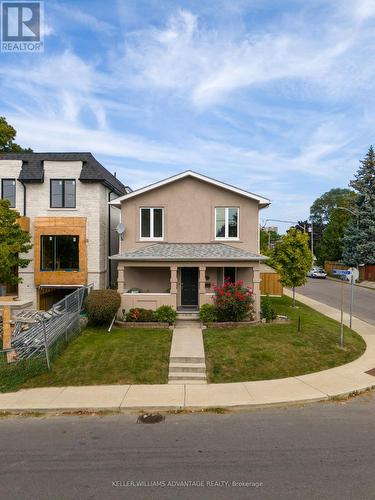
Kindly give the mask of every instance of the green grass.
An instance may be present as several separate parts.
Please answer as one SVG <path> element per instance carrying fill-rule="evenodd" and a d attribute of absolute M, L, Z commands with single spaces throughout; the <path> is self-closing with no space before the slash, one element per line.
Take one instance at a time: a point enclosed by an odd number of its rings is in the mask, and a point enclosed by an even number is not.
<path fill-rule="evenodd" d="M 361 355 L 365 349 L 365 343 L 359 335 L 345 327 L 345 344 L 343 349 L 339 347 L 340 325 L 336 322 L 300 303 L 297 303 L 298 308 L 291 308 L 292 300 L 285 296 L 281 298 L 270 298 L 272 304 L 278 314 L 287 315 L 292 319 L 290 324 L 262 324 L 257 326 L 228 329 L 208 329 L 204 331 L 204 340 L 209 382 L 235 382 L 274 379 L 300 375 L 335 367 L 352 361 Z M 297 334 L 297 326 L 298 316 L 301 317 L 302 332 Z"/>
<path fill-rule="evenodd" d="M 84 332 L 73 340 L 65 349 L 60 356 L 56 356 L 52 363 L 51 371 L 36 376 L 24 382 L 22 386 L 26 388 L 35 387 L 91 385 L 110 384 L 148 384 L 167 383 L 171 335 L 170 330 L 154 329 L 115 329 L 109 334 L 106 329 L 98 328 L 87 328 Z"/>

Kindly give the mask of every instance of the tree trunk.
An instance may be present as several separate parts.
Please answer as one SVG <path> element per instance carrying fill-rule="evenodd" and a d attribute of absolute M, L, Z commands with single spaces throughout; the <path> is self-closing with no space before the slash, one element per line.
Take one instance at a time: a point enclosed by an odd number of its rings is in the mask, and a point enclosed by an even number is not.
<path fill-rule="evenodd" d="M 293 303 L 292 307 L 296 307 L 295 302 L 295 288 L 293 285 Z"/>

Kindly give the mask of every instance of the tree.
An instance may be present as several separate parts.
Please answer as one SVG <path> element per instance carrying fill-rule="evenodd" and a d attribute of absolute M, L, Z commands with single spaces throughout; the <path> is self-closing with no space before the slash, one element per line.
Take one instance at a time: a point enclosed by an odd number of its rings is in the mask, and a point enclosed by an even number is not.
<path fill-rule="evenodd" d="M 17 133 L 15 129 L 11 125 L 7 123 L 6 118 L 0 116 L 0 152 L 32 152 L 32 149 L 28 148 L 23 148 L 14 142 Z"/>
<path fill-rule="evenodd" d="M 30 243 L 31 238 L 30 234 L 22 230 L 17 221 L 20 215 L 18 212 L 10 208 L 10 204 L 8 200 L 0 200 L 0 284 L 6 284 L 13 285 L 22 281 L 15 273 L 14 270 L 19 267 L 24 268 L 29 264 L 30 260 L 25 258 L 20 257 L 20 255 L 29 251 L 32 246 Z"/>
<path fill-rule="evenodd" d="M 342 260 L 343 252 L 343 239 L 345 230 L 351 219 L 350 213 L 340 210 L 333 211 L 329 222 L 323 232 L 321 242 L 316 247 L 316 254 L 318 263 L 323 266 L 326 261 L 338 261 Z"/>
<path fill-rule="evenodd" d="M 342 260 L 344 230 L 350 219 L 350 213 L 342 210 L 338 210 L 337 207 L 351 208 L 354 204 L 357 196 L 353 190 L 345 188 L 334 188 L 324 194 L 315 200 L 310 209 L 311 219 L 313 223 L 314 237 L 314 248 L 318 263 L 323 265 L 326 260 Z"/>
<path fill-rule="evenodd" d="M 361 264 L 375 264 L 375 151 L 371 145 L 364 159 L 360 161 L 360 166 L 355 176 L 354 180 L 350 181 L 350 186 L 355 189 L 357 196 L 353 209 L 356 216 L 352 217 L 351 221 L 346 229 L 343 241 L 344 246 L 343 259 L 347 265 L 354 266 Z"/>
<path fill-rule="evenodd" d="M 303 285 L 307 280 L 307 273 L 311 267 L 313 258 L 308 243 L 308 235 L 292 227 L 276 246 L 271 257 L 271 264 L 280 273 L 280 280 L 283 285 L 288 287 L 292 287 L 293 291 L 293 307 L 295 307 L 295 287 Z"/>
<path fill-rule="evenodd" d="M 334 188 L 320 196 L 320 197 L 316 199 L 310 208 L 310 213 L 313 223 L 317 225 L 326 225 L 330 220 L 332 214 L 338 206 L 350 208 L 355 203 L 356 195 L 353 190 L 346 188 Z"/>

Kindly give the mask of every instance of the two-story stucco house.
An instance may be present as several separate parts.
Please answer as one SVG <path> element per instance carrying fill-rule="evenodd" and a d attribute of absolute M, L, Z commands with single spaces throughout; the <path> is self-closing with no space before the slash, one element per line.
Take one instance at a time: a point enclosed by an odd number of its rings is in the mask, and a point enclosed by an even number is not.
<path fill-rule="evenodd" d="M 118 285 L 122 298 L 122 309 L 141 307 L 155 309 L 161 305 L 168 304 L 179 310 L 187 309 L 196 310 L 203 304 L 211 301 L 214 285 L 223 282 L 224 277 L 243 280 L 245 285 L 253 287 L 257 312 L 259 311 L 260 289 L 260 262 L 267 259 L 259 254 L 259 210 L 271 204 L 268 199 L 191 171 L 188 171 L 126 194 L 110 202 L 112 206 L 121 207 L 121 218 L 126 227 L 119 254 L 111 258 L 118 263 Z"/>
<path fill-rule="evenodd" d="M 20 212 L 22 226 L 31 233 L 33 247 L 28 256 L 32 260 L 27 268 L 17 270 L 22 281 L 16 290 L 10 290 L 22 299 L 32 300 L 35 306 L 43 309 L 47 308 L 78 286 L 93 284 L 94 288 L 105 288 L 116 281 L 116 275 L 111 276 L 111 265 L 108 256 L 118 251 L 118 237 L 114 229 L 119 221 L 120 211 L 114 206 L 107 205 L 110 200 L 124 194 L 129 190 L 113 175 L 107 170 L 89 153 L 1 153 L 0 158 L 0 196 L 9 200 L 12 206 Z"/>

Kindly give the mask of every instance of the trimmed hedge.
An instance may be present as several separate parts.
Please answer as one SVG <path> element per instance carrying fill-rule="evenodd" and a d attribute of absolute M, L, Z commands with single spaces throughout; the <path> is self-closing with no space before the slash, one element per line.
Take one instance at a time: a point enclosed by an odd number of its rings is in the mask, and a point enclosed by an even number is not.
<path fill-rule="evenodd" d="M 171 324 L 175 323 L 175 322 L 177 318 L 177 313 L 171 306 L 167 305 L 162 305 L 155 311 L 156 315 L 157 321 L 161 322 L 165 322 Z"/>
<path fill-rule="evenodd" d="M 92 290 L 86 299 L 85 306 L 88 318 L 88 323 L 90 326 L 109 325 L 117 312 L 121 304 L 121 296 L 117 291 L 109 289 Z"/>
<path fill-rule="evenodd" d="M 147 309 L 141 308 L 132 308 L 126 313 L 125 320 L 128 322 L 156 322 L 172 324 L 176 321 L 177 315 L 176 311 L 172 307 L 168 305 L 162 305 L 155 311 Z"/>
<path fill-rule="evenodd" d="M 218 314 L 216 306 L 214 304 L 206 303 L 201 306 L 199 314 L 200 320 L 204 323 L 208 323 L 217 322 L 218 320 Z"/>
<path fill-rule="evenodd" d="M 142 308 L 131 308 L 127 313 L 125 318 L 127 322 L 150 322 L 157 321 L 156 315 L 155 311 Z"/>

